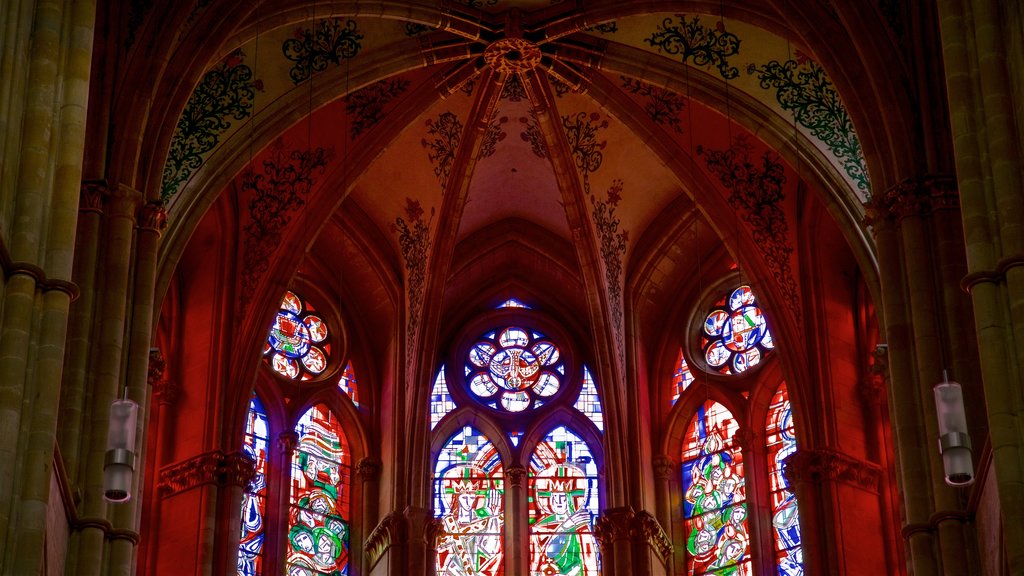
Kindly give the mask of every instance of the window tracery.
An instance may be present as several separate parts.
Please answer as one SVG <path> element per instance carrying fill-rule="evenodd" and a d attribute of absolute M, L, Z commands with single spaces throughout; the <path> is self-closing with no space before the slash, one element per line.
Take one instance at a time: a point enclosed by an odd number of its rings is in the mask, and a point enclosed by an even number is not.
<path fill-rule="evenodd" d="M 290 379 L 306 381 L 320 377 L 327 370 L 331 352 L 331 334 L 326 323 L 312 305 L 293 292 L 287 291 L 283 297 L 263 351 L 264 356 L 275 372 Z"/>
<path fill-rule="evenodd" d="M 513 311 L 502 306 L 474 326 L 491 325 L 456 349 L 452 356 L 459 372 L 453 375 L 442 364 L 431 391 L 430 421 L 437 445 L 443 445 L 434 462 L 434 513 L 441 527 L 435 568 L 438 574 L 493 576 L 506 573 L 518 562 L 515 572 L 538 576 L 598 574 L 600 558 L 592 526 L 599 510 L 601 491 L 594 438 L 600 438 L 605 422 L 597 383 L 588 368 L 574 357 L 564 338 L 534 327 L 536 313 L 519 308 Z M 510 525 L 517 527 L 512 541 L 529 542 L 529 557 L 516 560 L 503 549 Z M 503 469 L 522 471 L 530 480 L 504 483 Z M 489 438 L 470 422 L 487 421 L 495 434 Z M 519 461 L 504 463 L 498 454 L 510 454 Z"/>
<path fill-rule="evenodd" d="M 672 405 L 685 402 L 689 409 L 672 413 L 680 420 L 679 453 L 682 503 L 675 514 L 685 542 L 685 569 L 688 576 L 729 574 L 739 576 L 755 574 L 755 557 L 770 559 L 779 576 L 803 575 L 799 517 L 796 499 L 783 474 L 784 460 L 797 450 L 795 430 L 787 386 L 769 373 L 759 372 L 756 377 L 737 379 L 738 375 L 764 364 L 775 347 L 768 321 L 749 286 L 740 285 L 718 300 L 704 319 L 699 329 L 704 363 L 697 362 L 698 367 L 732 377 L 725 389 L 733 395 L 728 409 L 724 404 L 729 397 L 710 387 L 691 387 L 694 378 L 682 347 L 676 354 L 669 390 Z M 750 530 L 751 521 L 772 529 L 756 537 Z M 748 433 L 764 424 L 765 436 Z M 757 402 L 771 397 L 768 406 Z M 747 481 L 749 477 L 759 478 L 754 485 Z M 752 486 L 768 486 L 754 491 Z"/>
<path fill-rule="evenodd" d="M 739 374 L 760 363 L 763 357 L 774 348 L 774 342 L 763 313 L 754 294 L 749 286 L 743 285 L 736 288 L 726 297 L 719 300 L 705 318 L 702 333 L 702 347 L 704 360 L 711 369 L 722 374 Z"/>

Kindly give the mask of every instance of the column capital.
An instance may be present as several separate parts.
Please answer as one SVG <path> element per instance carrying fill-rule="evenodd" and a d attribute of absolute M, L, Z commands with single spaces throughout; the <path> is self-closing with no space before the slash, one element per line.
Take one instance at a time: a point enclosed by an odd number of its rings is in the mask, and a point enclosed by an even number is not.
<path fill-rule="evenodd" d="M 874 196 L 865 206 L 867 214 L 865 223 L 873 225 L 886 220 L 898 222 L 909 216 L 927 214 L 944 209 L 959 209 L 959 197 L 958 184 L 954 175 L 930 174 L 907 179 Z"/>
<path fill-rule="evenodd" d="M 252 460 L 242 452 L 226 453 L 216 450 L 197 455 L 189 459 L 165 467 L 160 471 L 158 487 L 158 491 L 165 496 L 171 496 L 202 485 L 233 486 L 247 486 L 255 474 L 255 466 Z"/>
<path fill-rule="evenodd" d="M 278 447 L 282 454 L 290 458 L 298 444 L 299 438 L 297 433 L 292 430 L 288 430 L 281 433 L 278 437 Z"/>
<path fill-rule="evenodd" d="M 515 488 L 523 486 L 525 480 L 527 476 L 527 472 L 525 468 L 520 466 L 510 466 L 505 471 L 505 477 L 508 481 L 510 486 Z"/>
<path fill-rule="evenodd" d="M 142 205 L 139 209 L 137 217 L 138 227 L 144 230 L 150 230 L 155 231 L 159 236 L 167 226 L 167 212 L 164 204 L 160 201 L 153 201 Z"/>
<path fill-rule="evenodd" d="M 818 484 L 837 481 L 847 483 L 869 491 L 878 491 L 881 475 L 881 471 L 878 466 L 870 462 L 858 459 L 837 451 L 827 449 L 809 450 L 799 450 L 783 460 L 783 475 L 791 485 L 802 483 Z"/>
<path fill-rule="evenodd" d="M 656 517 L 645 511 L 641 510 L 635 514 L 633 520 L 632 533 L 634 538 L 647 545 L 656 551 L 664 563 L 672 555 L 672 543 L 666 532 Z"/>
<path fill-rule="evenodd" d="M 378 459 L 370 457 L 365 457 L 358 462 L 356 466 L 356 473 L 362 481 L 367 482 L 378 481 L 382 467 L 382 462 Z"/>
<path fill-rule="evenodd" d="M 81 182 L 79 212 L 90 212 L 99 214 L 103 212 L 103 204 L 106 197 L 109 193 L 109 188 L 105 180 L 87 180 Z"/>
<path fill-rule="evenodd" d="M 594 525 L 594 533 L 603 554 L 610 554 L 614 543 L 623 540 L 628 539 L 633 531 L 634 512 L 631 507 L 607 508 L 604 513 L 598 517 Z"/>
<path fill-rule="evenodd" d="M 667 480 L 671 477 L 674 466 L 672 459 L 664 455 L 659 455 L 654 458 L 653 465 L 655 478 L 662 480 Z"/>

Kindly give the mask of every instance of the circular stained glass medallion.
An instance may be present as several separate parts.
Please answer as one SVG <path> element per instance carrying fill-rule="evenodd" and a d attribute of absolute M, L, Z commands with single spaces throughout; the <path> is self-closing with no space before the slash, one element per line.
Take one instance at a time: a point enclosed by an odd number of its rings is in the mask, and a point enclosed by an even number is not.
<path fill-rule="evenodd" d="M 562 356 L 557 346 L 542 334 L 521 327 L 511 326 L 485 334 L 469 349 L 465 361 L 466 382 L 472 395 L 482 403 L 498 410 L 510 413 L 518 413 L 540 406 L 543 398 L 553 397 L 562 387 L 565 368 Z"/>
<path fill-rule="evenodd" d="M 330 334 L 327 324 L 310 304 L 294 293 L 290 291 L 285 294 L 264 348 L 264 357 L 273 370 L 281 375 L 294 380 L 312 380 L 327 370 L 330 358 Z"/>
<path fill-rule="evenodd" d="M 739 374 L 757 365 L 774 346 L 765 316 L 757 303 L 756 298 L 749 286 L 744 285 L 736 288 L 726 297 L 721 299 L 705 318 L 703 325 L 702 344 L 705 361 L 710 368 L 722 374 Z"/>

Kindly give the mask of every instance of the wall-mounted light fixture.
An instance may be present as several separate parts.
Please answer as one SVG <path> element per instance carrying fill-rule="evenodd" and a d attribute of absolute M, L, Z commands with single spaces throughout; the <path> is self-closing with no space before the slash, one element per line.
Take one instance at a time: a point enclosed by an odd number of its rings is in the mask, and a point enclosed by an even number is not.
<path fill-rule="evenodd" d="M 948 485 L 957 487 L 970 485 L 974 480 L 974 470 L 972 460 L 972 446 L 968 432 L 961 384 L 954 381 L 949 381 L 945 371 L 942 372 L 944 381 L 933 387 L 939 431 L 939 446 L 943 461 L 945 481 Z"/>
<path fill-rule="evenodd" d="M 125 398 L 116 400 L 111 404 L 104 469 L 104 500 L 115 503 L 123 503 L 131 500 L 131 489 L 135 460 L 135 442 L 138 404 L 131 400 Z"/>

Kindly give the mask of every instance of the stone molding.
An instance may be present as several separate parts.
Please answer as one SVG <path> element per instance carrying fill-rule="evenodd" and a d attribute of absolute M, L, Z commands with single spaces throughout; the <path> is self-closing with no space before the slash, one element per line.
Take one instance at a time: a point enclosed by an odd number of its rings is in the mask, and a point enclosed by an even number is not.
<path fill-rule="evenodd" d="M 635 515 L 633 524 L 634 536 L 644 542 L 656 551 L 659 557 L 663 562 L 667 562 L 672 554 L 672 543 L 666 532 L 656 517 L 645 511 L 640 511 Z"/>
<path fill-rule="evenodd" d="M 368 457 L 360 459 L 356 465 L 355 472 L 360 479 L 365 482 L 371 482 L 379 479 L 382 467 L 382 463 L 379 459 Z"/>
<path fill-rule="evenodd" d="M 290 458 L 298 444 L 299 439 L 297 433 L 291 430 L 283 432 L 278 436 L 278 447 L 282 454 Z"/>
<path fill-rule="evenodd" d="M 629 507 L 607 509 L 603 515 L 599 517 L 595 523 L 594 532 L 603 554 L 610 555 L 615 542 L 629 540 L 635 544 L 641 544 L 652 548 L 663 562 L 667 562 L 672 553 L 672 543 L 664 529 L 655 517 L 646 511 L 635 512 Z"/>
<path fill-rule="evenodd" d="M 515 488 L 522 487 L 527 476 L 527 472 L 525 468 L 520 466 L 510 466 L 505 471 L 505 477 L 511 487 Z"/>
<path fill-rule="evenodd" d="M 138 228 L 145 230 L 155 231 L 159 235 L 167 226 L 167 212 L 165 206 L 161 201 L 145 203 L 139 210 L 137 216 Z"/>
<path fill-rule="evenodd" d="M 855 458 L 834 450 L 821 449 L 817 450 L 799 450 L 783 460 L 783 475 L 792 486 L 804 482 L 818 484 L 828 481 L 844 482 L 865 490 L 878 492 L 881 478 L 881 470 L 876 464 Z"/>
<path fill-rule="evenodd" d="M 653 466 L 655 478 L 662 480 L 666 480 L 671 478 L 675 466 L 671 458 L 664 455 L 654 457 Z"/>
<path fill-rule="evenodd" d="M 199 486 L 207 485 L 226 486 L 247 486 L 255 474 L 255 466 L 252 460 L 242 452 L 233 452 L 227 453 L 216 450 L 201 454 L 190 459 L 164 467 L 160 472 L 158 491 L 163 497 L 172 496 Z"/>
<path fill-rule="evenodd" d="M 957 179 L 952 175 L 927 175 L 920 177 L 907 179 L 893 186 L 881 194 L 875 195 L 865 206 L 867 215 L 865 223 L 871 225 L 884 221 L 894 221 L 898 223 L 908 216 L 929 214 L 942 209 L 959 209 L 960 202 Z"/>
<path fill-rule="evenodd" d="M 80 293 L 79 287 L 71 281 L 58 279 L 49 279 L 42 268 L 29 262 L 17 261 L 12 260 L 2 236 L 0 236 L 0 271 L 6 280 L 18 275 L 31 277 L 38 289 L 43 292 L 58 291 L 67 294 L 72 301 L 76 300 Z"/>
<path fill-rule="evenodd" d="M 109 193 L 109 189 L 107 183 L 103 180 L 82 181 L 80 188 L 80 195 L 79 212 L 87 212 L 91 213 L 102 214 L 104 199 Z"/>
<path fill-rule="evenodd" d="M 392 545 L 402 541 L 405 530 L 405 518 L 403 513 L 393 512 L 383 518 L 371 532 L 365 541 L 364 548 L 369 567 L 372 569 Z"/>

